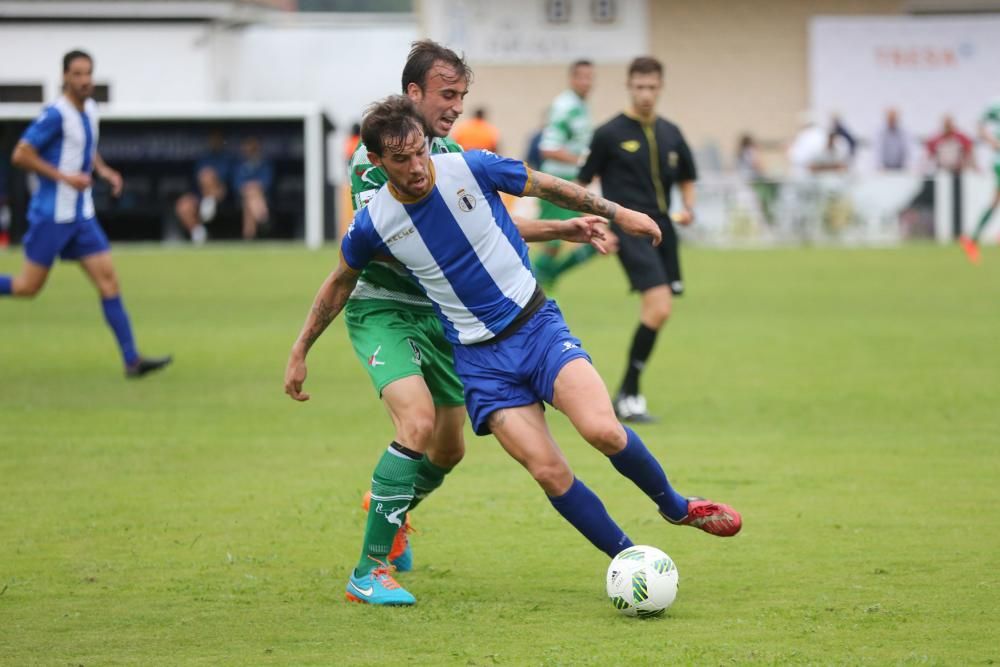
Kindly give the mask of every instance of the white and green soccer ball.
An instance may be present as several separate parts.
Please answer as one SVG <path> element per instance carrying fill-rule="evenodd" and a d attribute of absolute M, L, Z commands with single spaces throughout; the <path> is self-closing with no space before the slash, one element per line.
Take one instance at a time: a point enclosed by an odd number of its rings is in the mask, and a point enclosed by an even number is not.
<path fill-rule="evenodd" d="M 679 580 L 678 571 L 671 558 L 664 552 L 654 547 L 637 545 L 628 548 L 619 553 L 612 561 L 607 571 L 606 586 L 607 593 L 613 605 L 626 616 L 648 617 L 661 615 L 670 607 L 676 598 Z"/>

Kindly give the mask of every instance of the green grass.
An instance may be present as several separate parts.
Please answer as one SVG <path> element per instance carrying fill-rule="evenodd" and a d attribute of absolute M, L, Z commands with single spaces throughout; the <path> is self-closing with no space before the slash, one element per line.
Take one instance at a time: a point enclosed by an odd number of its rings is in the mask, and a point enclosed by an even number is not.
<path fill-rule="evenodd" d="M 607 560 L 560 519 L 531 480 L 491 439 L 468 436 L 467 458 L 442 489 L 414 514 L 417 570 L 400 578 L 420 602 L 412 609 L 374 609 L 344 603 L 342 586 L 358 552 L 363 516 L 358 504 L 374 463 L 391 436 L 389 423 L 351 352 L 341 323 L 334 324 L 310 355 L 309 404 L 295 404 L 281 393 L 285 359 L 314 293 L 336 258 L 335 251 L 256 246 L 198 251 L 121 248 L 115 257 L 142 350 L 176 353 L 176 364 L 160 376 L 126 383 L 91 288 L 72 265 L 59 266 L 42 296 L 32 303 L 0 300 L 0 665 L 378 665 L 865 664 L 988 664 L 1000 659 L 1000 520 L 1000 252 L 986 252 L 982 266 L 969 266 L 955 249 L 919 246 L 896 250 L 685 251 L 689 293 L 679 304 L 644 378 L 644 390 L 662 422 L 640 430 L 681 491 L 730 501 L 744 513 L 745 531 L 730 541 L 663 524 L 645 499 L 550 411 L 552 427 L 573 465 L 637 543 L 655 544 L 675 558 L 681 574 L 680 595 L 666 617 L 642 622 L 618 615 L 602 591 Z M 559 303 L 609 384 L 617 384 L 637 310 L 614 260 L 592 262 L 558 289 Z M 0 271 L 16 270 L 20 257 L 0 254 Z"/>

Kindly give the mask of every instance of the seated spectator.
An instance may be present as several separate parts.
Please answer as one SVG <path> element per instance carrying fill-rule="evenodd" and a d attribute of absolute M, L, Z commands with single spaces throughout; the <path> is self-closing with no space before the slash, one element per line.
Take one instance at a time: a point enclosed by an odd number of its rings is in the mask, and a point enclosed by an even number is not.
<path fill-rule="evenodd" d="M 894 108 L 886 111 L 886 123 L 877 136 L 875 148 L 876 154 L 876 163 L 879 169 L 890 171 L 904 170 L 908 164 L 910 138 L 900 125 L 897 112 Z"/>
<path fill-rule="evenodd" d="M 486 119 L 486 111 L 482 107 L 475 111 L 473 118 L 459 124 L 452 133 L 452 138 L 462 146 L 464 150 L 484 149 L 494 152 L 498 151 L 499 141 L 499 130 Z"/>
<path fill-rule="evenodd" d="M 201 244 L 205 242 L 207 235 L 204 225 L 209 223 L 215 218 L 219 205 L 227 200 L 229 192 L 228 185 L 233 175 L 234 159 L 226 149 L 224 137 L 220 131 L 212 131 L 208 137 L 208 152 L 195 164 L 195 191 L 182 195 L 175 204 L 175 213 L 195 244 Z"/>
<path fill-rule="evenodd" d="M 957 173 L 967 168 L 975 168 L 973 150 L 973 142 L 971 138 L 958 130 L 951 115 L 944 116 L 942 131 L 927 142 L 928 157 L 936 170 L 943 170 Z"/>
<path fill-rule="evenodd" d="M 239 193 L 242 211 L 242 235 L 245 240 L 253 239 L 257 234 L 258 228 L 268 222 L 269 214 L 267 196 L 273 182 L 273 168 L 270 162 L 264 159 L 259 140 L 254 137 L 245 137 L 241 143 L 241 159 L 236 166 L 232 181 L 234 190 Z"/>

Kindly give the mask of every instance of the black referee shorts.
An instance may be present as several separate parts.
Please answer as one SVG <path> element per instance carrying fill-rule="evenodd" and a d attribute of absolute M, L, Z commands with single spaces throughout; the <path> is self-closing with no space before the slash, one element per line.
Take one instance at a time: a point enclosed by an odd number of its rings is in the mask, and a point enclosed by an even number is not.
<path fill-rule="evenodd" d="M 617 225 L 613 225 L 613 231 L 619 236 L 619 248 L 618 257 L 628 277 L 632 290 L 641 292 L 666 284 L 674 295 L 681 295 L 684 290 L 678 251 L 679 239 L 672 223 L 668 218 L 653 218 L 660 226 L 663 236 L 662 243 L 655 248 L 648 237 L 638 237 L 625 234 Z"/>

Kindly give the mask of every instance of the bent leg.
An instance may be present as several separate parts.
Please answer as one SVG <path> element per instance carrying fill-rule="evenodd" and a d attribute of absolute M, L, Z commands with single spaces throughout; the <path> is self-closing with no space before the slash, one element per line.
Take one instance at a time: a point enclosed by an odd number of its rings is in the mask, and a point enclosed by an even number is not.
<path fill-rule="evenodd" d="M 607 456 L 618 472 L 632 481 L 656 503 L 661 512 L 672 519 L 679 520 L 686 516 L 688 501 L 673 489 L 662 467 L 635 432 L 619 423 L 615 416 L 603 382 L 591 364 L 584 359 L 575 359 L 565 365 L 556 378 L 553 405 L 565 414 L 584 439 Z"/>
<path fill-rule="evenodd" d="M 14 276 L 6 275 L 0 275 L 0 296 L 10 296 L 24 298 L 31 298 L 38 294 L 44 286 L 51 269 L 26 258 L 19 274 Z"/>
<path fill-rule="evenodd" d="M 506 451 L 526 469 L 546 493 L 554 508 L 597 548 L 612 558 L 623 549 L 632 545 L 631 541 L 609 515 L 600 499 L 580 480 L 574 477 L 568 463 L 549 432 L 540 403 L 532 405 L 501 409 L 490 415 L 489 424 L 492 431 Z"/>

